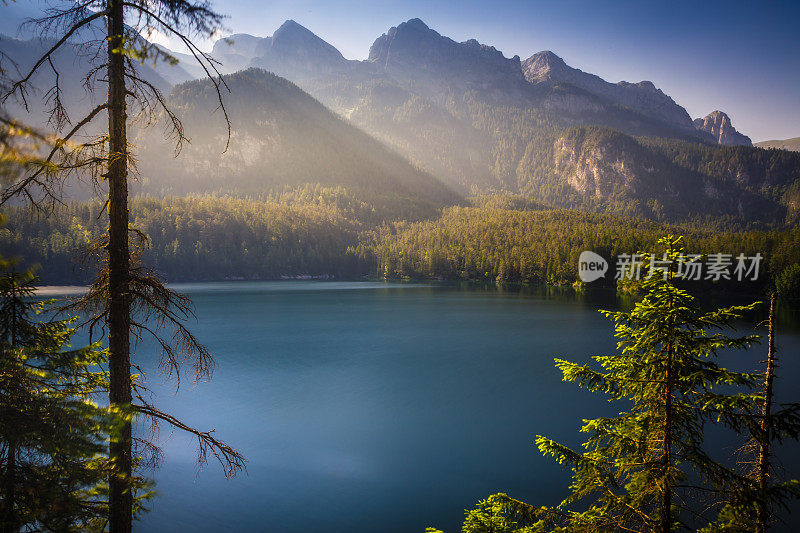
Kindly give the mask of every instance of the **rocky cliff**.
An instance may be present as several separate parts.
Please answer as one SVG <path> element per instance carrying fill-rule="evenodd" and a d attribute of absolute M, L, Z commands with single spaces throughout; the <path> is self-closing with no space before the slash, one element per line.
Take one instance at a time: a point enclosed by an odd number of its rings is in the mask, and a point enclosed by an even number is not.
<path fill-rule="evenodd" d="M 721 145 L 732 145 L 753 146 L 750 138 L 740 133 L 734 128 L 728 115 L 721 111 L 716 110 L 703 118 L 694 119 L 694 125 L 696 129 L 710 134 L 717 143 Z"/>

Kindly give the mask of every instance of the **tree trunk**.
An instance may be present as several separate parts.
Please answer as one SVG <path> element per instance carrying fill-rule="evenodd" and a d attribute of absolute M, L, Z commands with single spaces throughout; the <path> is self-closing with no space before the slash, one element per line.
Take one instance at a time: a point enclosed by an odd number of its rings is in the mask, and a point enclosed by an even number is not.
<path fill-rule="evenodd" d="M 771 407 L 773 396 L 773 385 L 776 363 L 776 353 L 774 335 L 776 293 L 772 292 L 770 299 L 768 330 L 768 356 L 764 387 L 764 398 L 759 439 L 758 480 L 758 486 L 761 493 L 757 502 L 758 512 L 756 527 L 756 533 L 763 533 L 768 529 L 769 515 L 766 503 L 763 495 L 768 486 L 768 481 L 770 465 L 770 447 L 771 433 L 770 429 Z"/>
<path fill-rule="evenodd" d="M 7 446 L 5 477 L 3 481 L 3 492 L 4 500 L 2 516 L 2 526 L 0 529 L 3 533 L 15 533 L 20 529 L 16 513 L 16 468 L 17 458 L 15 437 L 11 436 Z M 18 287 L 15 281 L 12 287 L 12 296 L 13 300 L 12 305 L 9 346 L 13 351 L 17 346 L 17 330 L 19 319 L 17 311 L 20 308 L 19 303 Z M 13 427 L 13 420 L 10 425 Z"/>
<path fill-rule="evenodd" d="M 4 483 L 4 498 L 3 521 L 1 531 L 4 533 L 16 533 L 19 529 L 19 524 L 17 523 L 15 503 L 16 497 L 15 493 L 16 477 L 16 446 L 12 439 L 8 444 L 6 469 Z"/>
<path fill-rule="evenodd" d="M 110 0 L 108 6 L 109 13 L 108 74 L 109 163 L 107 176 L 109 191 L 108 269 L 109 291 L 108 323 L 109 335 L 110 378 L 109 397 L 112 406 L 127 408 L 131 402 L 130 353 L 130 306 L 129 281 L 128 212 L 126 114 L 126 90 L 124 57 L 122 53 L 124 28 L 124 12 L 121 0 Z M 132 438 L 131 423 L 126 423 L 120 434 L 111 441 L 110 456 L 114 467 L 110 473 L 109 518 L 110 533 L 129 533 L 132 528 L 133 497 L 130 485 L 132 473 Z"/>
<path fill-rule="evenodd" d="M 670 473 L 672 460 L 671 458 L 672 436 L 672 409 L 673 369 L 673 350 L 672 343 L 670 340 L 667 345 L 665 380 L 665 394 L 664 403 L 665 407 L 664 424 L 664 432 L 662 444 L 663 448 L 662 498 L 660 516 L 660 529 L 661 533 L 670 533 L 672 524 L 671 515 L 671 486 Z"/>

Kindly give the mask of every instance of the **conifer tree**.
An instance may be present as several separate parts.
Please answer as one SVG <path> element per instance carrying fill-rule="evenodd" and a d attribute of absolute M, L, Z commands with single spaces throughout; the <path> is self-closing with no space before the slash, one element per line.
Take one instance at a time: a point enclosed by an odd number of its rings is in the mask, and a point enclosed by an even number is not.
<path fill-rule="evenodd" d="M 593 357 L 603 370 L 556 359 L 566 381 L 576 382 L 583 388 L 609 396 L 611 400 L 629 408 L 616 416 L 585 420 L 581 432 L 590 435 L 580 453 L 543 436 L 536 437 L 540 451 L 573 468 L 572 494 L 550 513 L 563 513 L 561 523 L 569 531 L 633 531 L 666 533 L 680 529 L 693 529 L 712 520 L 704 514 L 742 483 L 742 477 L 704 449 L 704 431 L 712 422 L 736 426 L 735 412 L 752 405 L 757 396 L 745 393 L 726 394 L 717 390 L 722 386 L 747 389 L 755 385 L 755 375 L 727 370 L 716 361 L 721 350 L 749 348 L 758 338 L 752 335 L 735 337 L 724 334 L 734 320 L 758 305 L 728 307 L 709 312 L 702 312 L 688 292 L 678 286 L 676 268 L 684 256 L 680 238 L 666 237 L 659 242 L 665 249 L 663 256 L 645 254 L 644 298 L 629 312 L 602 312 L 614 322 L 618 342 L 616 355 Z M 588 507 L 579 511 L 572 508 L 577 502 Z"/>
<path fill-rule="evenodd" d="M 168 107 L 161 92 L 141 74 L 140 65 L 146 62 L 178 63 L 174 56 L 143 38 L 156 30 L 178 38 L 200 64 L 216 89 L 222 113 L 230 131 L 220 88 L 223 82 L 212 58 L 197 47 L 193 39 L 212 37 L 220 28 L 222 19 L 205 0 L 81 0 L 64 7 L 51 7 L 38 22 L 45 37 L 52 38 L 52 44 L 23 77 L 11 83 L 3 98 L 17 97 L 27 108 L 33 76 L 45 67 L 54 72 L 54 85 L 46 92 L 50 119 L 61 137 L 33 171 L 23 174 L 2 192 L 2 202 L 21 196 L 39 208 L 60 201 L 60 192 L 69 175 L 92 180 L 98 190 L 107 191 L 107 232 L 88 252 L 100 271 L 88 295 L 74 306 L 89 314 L 90 333 L 100 328 L 108 333 L 109 357 L 109 401 L 116 410 L 135 413 L 151 420 L 155 427 L 161 421 L 189 432 L 197 438 L 200 464 L 211 454 L 221 463 L 227 476 L 244 468 L 244 457 L 208 431 L 197 430 L 156 408 L 146 397 L 144 388 L 134 380 L 135 363 L 131 358 L 131 339 L 150 333 L 162 349 L 162 367 L 175 378 L 184 362 L 189 360 L 197 380 L 209 377 L 214 363 L 210 354 L 185 326 L 184 320 L 192 315 L 191 301 L 167 288 L 154 272 L 138 263 L 138 256 L 147 242 L 146 236 L 129 225 L 129 183 L 134 170 L 128 129 L 133 120 L 145 125 L 164 120 L 178 151 L 185 138 L 181 122 Z M 114 437 L 110 445 L 111 466 L 109 477 L 109 529 L 114 533 L 129 533 L 133 527 L 136 444 L 157 456 L 159 452 L 148 439 L 134 438 L 130 419 Z M 72 120 L 60 97 L 62 91 L 58 69 L 52 59 L 55 52 L 71 46 L 92 64 L 84 76 L 84 85 L 91 93 L 97 85 L 106 84 L 106 98 L 79 120 Z M 94 124 L 105 117 L 108 123 L 98 135 Z M 172 336 L 162 334 L 164 326 L 173 328 Z M 81 136 L 90 138 L 84 142 L 76 142 Z"/>
<path fill-rule="evenodd" d="M 775 444 L 788 440 L 800 440 L 800 403 L 776 403 L 774 390 L 778 366 L 775 313 L 779 292 L 774 290 L 770 296 L 769 314 L 766 322 L 768 331 L 767 355 L 760 394 L 754 405 L 740 413 L 742 431 L 750 438 L 742 448 L 740 462 L 744 470 L 745 480 L 731 495 L 720 512 L 718 520 L 704 529 L 704 533 L 766 533 L 779 519 L 779 511 L 785 509 L 791 500 L 800 498 L 800 481 L 783 479 L 776 467 Z"/>
<path fill-rule="evenodd" d="M 761 396 L 750 392 L 756 384 L 757 375 L 728 370 L 717 362 L 722 350 L 750 348 L 759 339 L 756 335 L 732 336 L 725 333 L 735 319 L 754 309 L 757 304 L 702 311 L 688 292 L 680 287 L 677 268 L 684 256 L 680 238 L 667 237 L 658 242 L 666 250 L 662 256 L 644 253 L 643 299 L 629 312 L 602 312 L 614 322 L 618 342 L 616 354 L 593 357 L 600 368 L 555 359 L 566 381 L 576 382 L 583 388 L 606 395 L 624 410 L 615 416 L 585 420 L 580 432 L 588 434 L 583 451 L 576 451 L 543 436 L 536 437 L 540 451 L 572 469 L 571 494 L 556 507 L 537 507 L 499 494 L 481 502 L 476 509 L 469 511 L 462 532 L 468 533 L 599 532 L 624 531 L 663 533 L 680 530 L 695 530 L 716 520 L 709 512 L 720 509 L 749 479 L 706 451 L 703 434 L 712 424 L 741 430 L 743 419 L 740 413 L 752 410 Z"/>
<path fill-rule="evenodd" d="M 102 530 L 107 520 L 108 437 L 123 426 L 126 419 L 124 415 L 99 406 L 94 402 L 108 389 L 107 354 L 97 343 L 75 349 L 68 345 L 75 332 L 74 319 L 44 319 L 43 315 L 53 303 L 34 300 L 35 277 L 29 273 L 16 273 L 6 261 L 0 273 L 0 480 L 0 530 L 7 532 L 26 530 Z"/>

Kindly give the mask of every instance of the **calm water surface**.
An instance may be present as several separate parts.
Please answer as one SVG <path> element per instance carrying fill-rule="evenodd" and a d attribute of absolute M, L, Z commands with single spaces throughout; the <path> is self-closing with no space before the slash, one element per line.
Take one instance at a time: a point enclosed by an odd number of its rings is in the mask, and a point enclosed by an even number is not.
<path fill-rule="evenodd" d="M 609 413 L 610 404 L 563 381 L 552 363 L 555 356 L 579 362 L 614 348 L 611 326 L 595 309 L 618 306 L 613 294 L 582 296 L 556 291 L 531 291 L 447 285 L 314 282 L 230 282 L 177 286 L 195 300 L 198 322 L 193 331 L 216 355 L 217 367 L 211 383 L 183 384 L 178 394 L 159 376 L 153 346 L 142 344 L 136 354 L 163 409 L 200 428 L 211 429 L 242 452 L 248 460 L 247 474 L 227 481 L 216 463 L 198 471 L 195 461 L 196 445 L 184 435 L 163 430 L 159 439 L 166 453 L 163 467 L 153 473 L 158 493 L 136 531 L 421 532 L 428 525 L 458 532 L 465 507 L 498 490 L 532 503 L 554 504 L 563 496 L 570 476 L 539 453 L 533 443 L 537 433 L 577 446 L 580 419 Z M 789 316 L 782 327 L 783 375 L 800 376 L 795 358 L 800 344 L 796 317 Z M 761 352 L 738 356 L 738 363 L 753 366 L 765 355 Z M 797 476 L 795 449 L 784 462 Z M 778 382 L 779 395 L 791 393 L 789 379 Z"/>

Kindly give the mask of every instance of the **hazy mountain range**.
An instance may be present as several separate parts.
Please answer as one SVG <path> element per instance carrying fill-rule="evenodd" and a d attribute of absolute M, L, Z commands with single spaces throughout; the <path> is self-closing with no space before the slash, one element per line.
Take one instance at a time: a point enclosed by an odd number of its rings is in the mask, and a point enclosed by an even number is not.
<path fill-rule="evenodd" d="M 337 49 L 294 21 L 287 21 L 269 38 L 238 34 L 214 43 L 212 54 L 230 76 L 226 105 L 231 109 L 233 136 L 230 150 L 222 156 L 223 132 L 208 83 L 188 81 L 200 74 L 190 57 L 182 56 L 179 66 L 142 66 L 147 76 L 167 92 L 193 140 L 177 161 L 170 160 L 155 131 L 139 137 L 139 156 L 145 191 L 188 193 L 202 191 L 248 194 L 310 182 L 354 189 L 399 216 L 416 213 L 410 204 L 446 205 L 462 195 L 500 191 L 518 193 L 555 206 L 596 210 L 673 221 L 717 219 L 776 224 L 796 221 L 800 196 L 800 153 L 753 148 L 749 138 L 736 131 L 728 115 L 718 110 L 694 121 L 683 107 L 648 81 L 611 83 L 572 67 L 549 50 L 522 60 L 471 39 L 460 43 L 439 34 L 417 18 L 392 27 L 376 39 L 365 61 L 347 60 Z M 24 63 L 43 47 L 42 42 L 1 38 L 0 49 Z M 64 91 L 66 100 L 79 103 L 85 101 L 79 86 Z M 56 61 L 62 68 L 75 70 L 75 60 L 67 54 Z M 46 87 L 47 72 L 38 82 Z"/>
<path fill-rule="evenodd" d="M 440 35 L 418 19 L 412 19 L 390 29 L 375 40 L 366 61 L 348 61 L 335 48 L 292 20 L 287 21 L 270 37 L 259 38 L 241 33 L 216 42 L 212 52 L 228 73 L 251 66 L 264 68 L 291 79 L 316 80 L 327 76 L 346 75 L 351 78 L 388 80 L 414 92 L 433 99 L 441 99 L 448 90 L 478 91 L 498 102 L 514 105 L 527 101 L 549 109 L 599 112 L 615 106 L 629 109 L 683 131 L 686 135 L 723 144 L 750 144 L 746 137 L 736 138 L 729 119 L 710 128 L 694 124 L 688 113 L 649 81 L 609 83 L 599 77 L 568 66 L 563 60 L 549 51 L 540 52 L 522 61 L 517 55 L 509 59 L 493 47 L 479 43 L 474 39 L 459 43 Z M 732 133 L 728 136 L 718 134 L 721 126 Z M 700 120 L 707 121 L 710 117 L 725 113 L 717 111 Z M 564 91 L 552 91 L 557 87 Z"/>
<path fill-rule="evenodd" d="M 761 142 L 755 144 L 755 146 L 762 148 L 782 149 L 786 150 L 795 151 L 800 151 L 800 137 L 790 138 L 792 139 L 778 140 L 769 140 Z"/>

